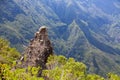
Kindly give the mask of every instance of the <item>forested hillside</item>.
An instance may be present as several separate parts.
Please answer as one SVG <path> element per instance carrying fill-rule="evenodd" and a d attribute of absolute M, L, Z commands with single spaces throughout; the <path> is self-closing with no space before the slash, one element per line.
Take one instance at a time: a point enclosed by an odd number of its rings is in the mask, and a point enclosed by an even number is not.
<path fill-rule="evenodd" d="M 0 36 L 10 41 L 12 47 L 16 47 L 19 52 L 23 52 L 26 46 L 28 46 L 29 40 L 33 38 L 34 34 L 39 28 L 39 27 L 44 25 L 47 26 L 49 33 L 49 37 L 52 42 L 54 49 L 55 54 L 59 55 L 63 55 L 67 57 L 67 58 L 72 57 L 77 61 L 80 61 L 87 65 L 87 72 L 90 73 L 94 73 L 99 74 L 103 76 L 109 72 L 113 72 L 117 74 L 120 74 L 120 25 L 120 1 L 118 0 L 103 0 L 105 1 L 99 0 L 0 0 Z"/>
<path fill-rule="evenodd" d="M 9 42 L 1 38 L 0 39 L 0 80 L 120 80 L 120 76 L 116 75 L 117 74 L 110 73 L 106 74 L 107 78 L 104 78 L 98 75 L 94 74 L 88 74 L 86 70 L 87 68 L 87 66 L 81 62 L 78 62 L 76 61 L 72 58 L 67 59 L 67 58 L 61 55 L 59 56 L 53 55 L 49 57 L 46 64 L 48 67 L 48 69 L 42 71 L 42 75 L 41 77 L 37 77 L 38 72 L 41 67 L 41 66 L 36 67 L 30 66 L 29 66 L 26 68 L 21 68 L 18 66 L 16 65 L 22 65 L 22 63 L 21 62 L 17 63 L 15 62 L 18 60 L 19 60 L 20 53 L 17 52 L 16 49 L 10 47 L 8 43 L 9 43 Z"/>

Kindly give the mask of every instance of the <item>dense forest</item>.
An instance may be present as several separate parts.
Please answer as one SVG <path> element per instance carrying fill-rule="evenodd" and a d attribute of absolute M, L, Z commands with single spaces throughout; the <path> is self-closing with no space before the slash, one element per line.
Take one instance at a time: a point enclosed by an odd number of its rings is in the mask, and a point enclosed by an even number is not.
<path fill-rule="evenodd" d="M 80 62 L 74 60 L 74 58 L 67 58 L 61 55 L 57 56 L 58 55 L 53 55 L 49 56 L 49 57 L 46 64 L 49 67 L 46 69 L 42 70 L 42 75 L 39 77 L 37 76 L 38 72 L 39 69 L 40 71 L 41 66 L 35 67 L 29 66 L 25 68 L 22 68 L 17 65 L 19 65 L 23 64 L 19 61 L 18 61 L 21 55 L 20 54 L 15 48 L 11 48 L 10 45 L 10 44 L 7 40 L 0 38 L 0 80 L 120 80 L 120 76 L 117 75 L 113 73 L 110 73 L 106 74 L 106 77 L 103 77 L 99 75 L 95 74 L 91 74 L 87 73 L 87 67 L 84 63 Z"/>

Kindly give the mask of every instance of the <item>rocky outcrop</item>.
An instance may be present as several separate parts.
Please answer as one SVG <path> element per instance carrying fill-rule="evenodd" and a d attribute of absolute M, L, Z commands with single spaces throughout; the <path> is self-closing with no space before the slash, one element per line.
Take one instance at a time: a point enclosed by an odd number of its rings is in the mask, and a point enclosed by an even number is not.
<path fill-rule="evenodd" d="M 47 61 L 47 59 L 53 52 L 53 51 L 50 40 L 49 41 L 47 30 L 45 26 L 41 26 L 43 27 L 40 27 L 39 31 L 35 33 L 35 37 L 31 40 L 29 45 L 28 48 L 24 51 L 24 55 L 25 56 L 21 57 L 22 67 L 33 66 L 41 66 L 42 69 L 44 69 L 47 67 L 45 65 Z"/>

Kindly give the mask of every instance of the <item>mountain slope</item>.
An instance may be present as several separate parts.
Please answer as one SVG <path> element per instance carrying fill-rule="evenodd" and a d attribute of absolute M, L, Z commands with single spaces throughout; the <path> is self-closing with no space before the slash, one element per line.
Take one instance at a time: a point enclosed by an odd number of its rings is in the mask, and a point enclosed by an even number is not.
<path fill-rule="evenodd" d="M 120 70 L 120 42 L 120 36 L 119 38 L 120 32 L 120 20 L 119 22 L 120 17 L 119 0 L 110 0 L 112 1 L 106 0 L 105 1 L 97 0 L 93 1 L 93 0 L 62 0 L 34 0 L 36 1 L 28 0 L 4 0 L 6 1 L 1 0 L 0 3 L 0 36 L 1 36 L 8 39 L 12 44 L 12 46 L 14 46 L 21 51 L 23 51 L 24 45 L 25 47 L 28 43 L 28 39 L 29 40 L 33 37 L 33 33 L 36 32 L 39 27 L 40 26 L 44 25 L 48 26 L 50 36 L 49 36 L 52 41 L 54 47 L 54 51 L 56 54 L 60 54 L 64 55 L 68 57 L 74 57 L 76 60 L 81 61 L 88 65 L 88 72 L 92 72 L 91 73 L 95 72 L 99 74 L 104 75 L 103 72 L 105 73 L 112 72 L 120 73 L 119 68 Z"/>

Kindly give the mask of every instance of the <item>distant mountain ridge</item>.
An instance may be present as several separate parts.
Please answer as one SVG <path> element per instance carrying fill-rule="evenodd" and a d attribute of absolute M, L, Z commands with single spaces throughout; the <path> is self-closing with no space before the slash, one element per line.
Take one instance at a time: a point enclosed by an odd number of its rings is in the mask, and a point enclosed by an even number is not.
<path fill-rule="evenodd" d="M 1 36 L 8 39 L 12 44 L 12 46 L 15 46 L 21 52 L 23 48 L 23 44 L 25 47 L 33 36 L 33 32 L 34 33 L 38 30 L 39 26 L 46 25 L 48 29 L 50 36 L 49 36 L 53 43 L 55 53 L 64 55 L 68 57 L 73 57 L 77 60 L 79 61 L 83 61 L 88 67 L 88 72 L 93 73 L 95 72 L 99 74 L 104 75 L 103 73 L 114 72 L 120 74 L 120 21 L 120 6 L 119 8 L 120 1 L 118 0 L 103 0 L 105 1 L 97 0 L 51 0 L 34 0 L 36 1 L 30 0 L 1 0 L 0 3 L 0 36 Z"/>

